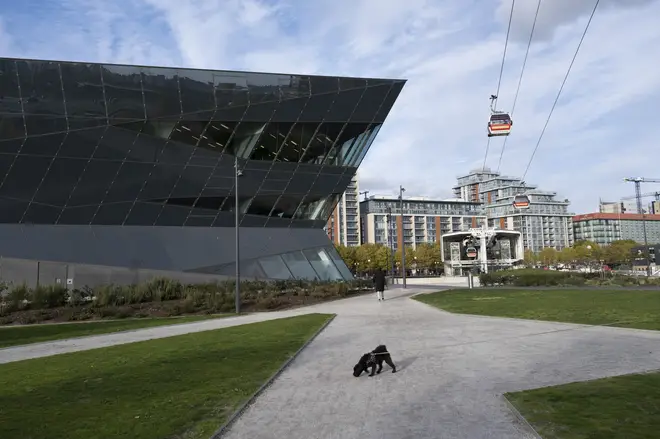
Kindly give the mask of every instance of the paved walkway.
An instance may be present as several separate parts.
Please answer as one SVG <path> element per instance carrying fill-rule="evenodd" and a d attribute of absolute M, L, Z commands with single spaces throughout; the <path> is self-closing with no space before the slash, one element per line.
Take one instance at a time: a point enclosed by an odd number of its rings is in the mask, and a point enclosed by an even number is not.
<path fill-rule="evenodd" d="M 387 301 L 380 303 L 373 297 L 358 297 L 296 310 L 184 324 L 0 350 L 0 362 L 4 362 L 224 327 L 311 312 L 331 312 L 339 315 L 325 330 L 233 425 L 225 438 L 351 439 L 460 438 L 471 439 L 532 438 L 510 413 L 501 398 L 501 393 L 660 368 L 660 333 L 601 327 L 455 315 L 443 312 L 408 298 L 415 290 L 386 291 Z M 395 375 L 385 366 L 382 374 L 372 378 L 351 376 L 352 367 L 362 353 L 372 349 L 381 342 L 387 345 L 400 369 Z"/>

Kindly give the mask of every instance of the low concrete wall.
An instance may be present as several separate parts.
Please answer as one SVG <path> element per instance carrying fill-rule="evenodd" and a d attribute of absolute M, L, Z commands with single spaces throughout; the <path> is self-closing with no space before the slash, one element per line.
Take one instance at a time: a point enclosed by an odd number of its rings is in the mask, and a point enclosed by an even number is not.
<path fill-rule="evenodd" d="M 452 277 L 444 276 L 439 276 L 435 277 L 410 277 L 406 278 L 406 285 L 432 285 L 445 286 L 468 287 L 468 278 L 466 277 L 450 276 Z M 399 277 L 392 280 L 392 284 L 397 285 L 402 284 L 402 278 Z M 476 287 L 480 286 L 479 280 L 478 276 L 474 276 L 474 286 Z"/>

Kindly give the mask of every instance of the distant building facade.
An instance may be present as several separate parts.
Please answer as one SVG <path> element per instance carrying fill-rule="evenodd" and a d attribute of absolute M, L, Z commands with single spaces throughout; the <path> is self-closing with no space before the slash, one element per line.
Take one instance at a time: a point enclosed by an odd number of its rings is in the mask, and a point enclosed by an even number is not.
<path fill-rule="evenodd" d="M 395 249 L 400 248 L 404 245 L 416 248 L 417 244 L 428 243 L 440 243 L 442 235 L 453 232 L 467 231 L 471 228 L 482 227 L 486 218 L 482 207 L 479 203 L 462 200 L 436 200 L 419 197 L 403 198 L 403 211 L 401 211 L 401 203 L 398 198 L 373 196 L 359 203 L 360 209 L 363 243 L 390 245 Z"/>
<path fill-rule="evenodd" d="M 360 221 L 359 188 L 358 176 L 357 172 L 351 180 L 346 190 L 342 195 L 336 207 L 328 220 L 326 227 L 326 232 L 328 236 L 336 245 L 351 246 L 357 246 L 361 244 Z"/>
<path fill-rule="evenodd" d="M 647 243 L 654 244 L 660 243 L 660 214 L 651 214 L 645 215 L 633 213 L 588 213 L 590 214 L 577 215 L 573 217 L 573 228 L 574 240 L 589 240 L 601 245 L 607 245 L 614 241 L 621 240 L 633 240 L 641 244 L 644 244 L 644 226 L 646 226 Z"/>
<path fill-rule="evenodd" d="M 550 247 L 560 250 L 573 244 L 572 220 L 573 214 L 568 212 L 569 199 L 556 200 L 556 192 L 539 190 L 536 186 L 525 184 L 519 177 L 505 176 L 486 168 L 471 171 L 467 175 L 459 177 L 453 189 L 455 196 L 471 202 L 483 203 L 484 210 L 488 218 L 488 227 L 520 231 L 524 248 L 537 252 L 546 247 Z M 516 210 L 513 206 L 513 200 L 516 194 L 526 194 L 530 201 L 530 208 L 523 210 Z"/>

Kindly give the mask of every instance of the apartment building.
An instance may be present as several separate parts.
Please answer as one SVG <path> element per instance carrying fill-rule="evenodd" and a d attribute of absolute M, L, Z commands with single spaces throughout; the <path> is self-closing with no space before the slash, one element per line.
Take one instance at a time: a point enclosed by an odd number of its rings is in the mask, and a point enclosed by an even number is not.
<path fill-rule="evenodd" d="M 404 246 L 411 246 L 415 248 L 420 243 L 440 243 L 442 235 L 451 232 L 466 231 L 471 228 L 483 226 L 486 217 L 480 204 L 463 200 L 437 200 L 421 197 L 409 197 L 403 199 L 403 210 L 399 198 L 373 196 L 360 203 L 361 223 L 363 242 L 387 245 L 392 245 L 395 249 Z"/>
<path fill-rule="evenodd" d="M 573 232 L 575 240 L 589 240 L 595 242 L 600 245 L 607 245 L 616 240 L 633 240 L 644 245 L 644 227 L 646 227 L 647 242 L 650 244 L 656 244 L 660 243 L 660 214 L 649 214 L 645 215 L 633 213 L 591 213 L 587 214 L 573 216 Z"/>
<path fill-rule="evenodd" d="M 361 241 L 360 230 L 360 217 L 359 190 L 358 174 L 356 173 L 345 191 L 339 201 L 328 221 L 325 229 L 328 236 L 336 245 L 353 246 L 360 245 Z"/>
<path fill-rule="evenodd" d="M 483 203 L 485 214 L 487 215 L 489 227 L 518 231 L 522 233 L 524 248 L 537 252 L 546 247 L 552 247 L 559 250 L 573 245 L 572 214 L 567 210 L 570 203 L 568 199 L 560 200 L 556 199 L 556 192 L 540 190 L 536 186 L 527 184 L 517 177 L 503 175 L 488 168 L 484 168 L 471 171 L 466 175 L 457 178 L 457 183 L 453 188 L 455 196 L 474 203 Z M 518 210 L 513 207 L 513 200 L 516 194 L 525 194 L 530 200 L 530 208 L 523 210 Z"/>

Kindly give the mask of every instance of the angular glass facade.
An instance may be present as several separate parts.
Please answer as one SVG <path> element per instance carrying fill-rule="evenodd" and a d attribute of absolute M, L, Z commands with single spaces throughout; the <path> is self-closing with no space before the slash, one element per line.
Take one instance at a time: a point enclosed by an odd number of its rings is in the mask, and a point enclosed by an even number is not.
<path fill-rule="evenodd" d="M 239 210 L 241 228 L 283 228 L 322 229 L 341 194 L 345 190 L 404 85 L 405 80 L 331 77 L 129 66 L 0 58 L 0 224 L 43 226 L 119 226 L 221 228 L 234 227 L 235 208 Z M 305 255 L 318 272 L 330 258 L 312 253 Z M 238 186 L 238 207 L 235 202 L 234 160 L 242 171 Z M 1 247 L 2 254 L 12 251 Z"/>

